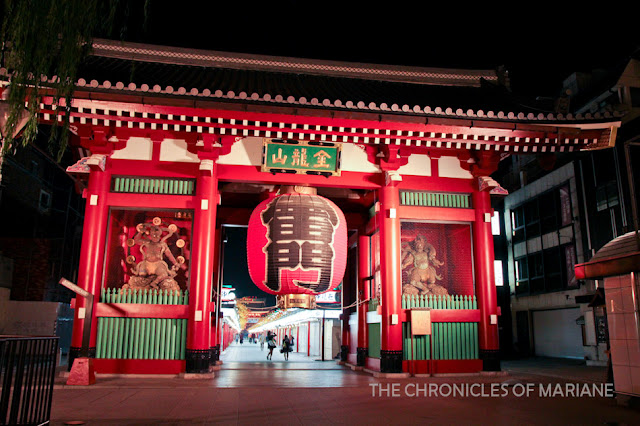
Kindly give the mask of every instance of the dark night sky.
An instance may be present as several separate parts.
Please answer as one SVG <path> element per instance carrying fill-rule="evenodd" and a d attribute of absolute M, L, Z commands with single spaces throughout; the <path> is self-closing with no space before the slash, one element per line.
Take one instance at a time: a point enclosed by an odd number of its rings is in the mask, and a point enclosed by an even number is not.
<path fill-rule="evenodd" d="M 247 228 L 243 227 L 233 227 L 227 226 L 225 230 L 226 243 L 224 243 L 224 257 L 223 284 L 230 284 L 236 289 L 235 293 L 238 298 L 249 296 L 253 296 L 266 299 L 266 306 L 271 306 L 275 305 L 275 297 L 263 292 L 256 286 L 252 282 L 248 272 L 246 246 Z"/>
<path fill-rule="evenodd" d="M 202 2 L 182 1 L 178 8 L 175 1 L 151 0 L 146 29 L 142 29 L 141 11 L 130 5 L 128 24 L 123 34 L 127 40 L 213 50 L 371 63 L 438 67 L 490 69 L 503 65 L 510 71 L 513 90 L 526 95 L 557 95 L 564 78 L 573 72 L 608 66 L 630 54 L 640 43 L 640 33 L 634 29 L 640 22 L 634 13 L 625 13 L 624 9 L 608 9 L 605 3 L 599 3 L 596 10 L 585 9 L 586 2 L 555 2 L 548 5 L 543 2 L 476 2 L 470 5 L 460 2 L 431 2 L 398 0 L 386 2 L 336 0 L 226 1 L 208 2 L 213 6 L 203 6 Z"/>

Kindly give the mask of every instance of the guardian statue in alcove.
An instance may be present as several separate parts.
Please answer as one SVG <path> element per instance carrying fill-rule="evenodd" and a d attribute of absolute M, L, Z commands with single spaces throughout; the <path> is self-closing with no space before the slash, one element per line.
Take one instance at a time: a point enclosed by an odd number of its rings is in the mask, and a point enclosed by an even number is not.
<path fill-rule="evenodd" d="M 425 295 L 429 294 L 438 295 L 448 295 L 448 290 L 436 282 L 442 280 L 442 276 L 437 273 L 436 268 L 445 264 L 436 258 L 436 249 L 432 244 L 428 243 L 424 235 L 418 234 L 413 241 L 406 243 L 402 245 L 402 268 L 407 270 L 406 278 L 403 283 L 403 294 L 416 295 Z"/>
<path fill-rule="evenodd" d="M 186 269 L 185 260 L 183 256 L 174 257 L 166 241 L 178 230 L 176 224 L 171 224 L 166 227 L 162 227 L 162 220 L 157 216 L 151 223 L 139 223 L 136 227 L 137 232 L 133 239 L 129 239 L 127 243 L 131 248 L 134 244 L 140 245 L 140 249 L 143 259 L 131 269 L 132 275 L 128 283 L 124 285 L 122 289 L 153 289 L 180 290 L 180 286 L 174 279 L 177 274 L 178 269 Z M 184 247 L 185 241 L 179 238 L 175 244 L 180 248 Z M 132 255 L 127 258 L 128 263 L 134 263 L 135 259 Z M 171 268 L 164 259 L 165 256 L 172 264 Z"/>

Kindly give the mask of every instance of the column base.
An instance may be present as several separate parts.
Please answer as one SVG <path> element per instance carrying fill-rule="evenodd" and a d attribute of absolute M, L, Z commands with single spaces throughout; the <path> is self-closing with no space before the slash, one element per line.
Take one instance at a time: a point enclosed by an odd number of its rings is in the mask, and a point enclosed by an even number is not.
<path fill-rule="evenodd" d="M 190 373 L 199 374 L 208 373 L 210 364 L 211 354 L 210 349 L 186 349 L 185 357 L 186 363 L 186 373 Z"/>
<path fill-rule="evenodd" d="M 499 350 L 479 350 L 479 356 L 483 363 L 483 371 L 501 371 L 500 358 Z"/>
<path fill-rule="evenodd" d="M 402 373 L 403 352 L 401 351 L 380 350 L 380 372 L 385 373 Z"/>
<path fill-rule="evenodd" d="M 68 356 L 68 360 L 67 371 L 71 371 L 73 364 L 75 359 L 79 358 L 81 355 L 81 348 L 79 347 L 75 347 L 71 346 L 69 350 Z M 93 347 L 88 349 L 88 358 L 95 358 L 96 356 L 96 349 L 97 348 Z"/>
<path fill-rule="evenodd" d="M 217 361 L 219 361 L 220 357 L 220 345 L 215 345 L 217 346 L 210 347 L 210 361 L 211 365 L 216 365 Z"/>
<path fill-rule="evenodd" d="M 349 346 L 347 345 L 341 345 L 340 358 L 341 361 L 345 362 L 348 360 Z"/>
<path fill-rule="evenodd" d="M 364 367 L 366 364 L 366 359 L 368 355 L 368 348 L 357 347 L 357 361 L 356 365 L 359 367 Z"/>

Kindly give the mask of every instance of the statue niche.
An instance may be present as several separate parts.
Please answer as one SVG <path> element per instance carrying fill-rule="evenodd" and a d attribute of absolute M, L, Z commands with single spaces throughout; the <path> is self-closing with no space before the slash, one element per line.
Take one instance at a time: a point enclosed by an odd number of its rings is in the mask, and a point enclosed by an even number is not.
<path fill-rule="evenodd" d="M 448 295 L 448 290 L 436 282 L 442 280 L 442 275 L 437 274 L 436 267 L 442 266 L 445 263 L 436 259 L 436 249 L 432 244 L 428 243 L 424 235 L 418 234 L 413 241 L 402 244 L 402 270 L 406 269 L 406 278 L 404 278 L 402 288 L 403 294 L 416 295 L 424 295 L 428 294 L 439 295 Z"/>
<path fill-rule="evenodd" d="M 177 274 L 178 269 L 186 270 L 185 259 L 182 255 L 174 257 L 166 241 L 175 234 L 178 228 L 175 224 L 170 224 L 166 227 L 162 227 L 162 220 L 156 216 L 151 223 L 139 223 L 136 227 L 137 232 L 133 239 L 126 240 L 129 248 L 139 244 L 142 260 L 131 268 L 132 275 L 127 284 L 123 285 L 122 289 L 157 289 L 180 290 L 180 285 L 173 279 Z M 181 250 L 185 245 L 185 241 L 179 238 L 175 244 Z M 136 260 L 134 256 L 130 255 L 127 258 L 127 263 L 134 264 Z M 171 268 L 164 260 L 165 256 L 172 262 Z"/>

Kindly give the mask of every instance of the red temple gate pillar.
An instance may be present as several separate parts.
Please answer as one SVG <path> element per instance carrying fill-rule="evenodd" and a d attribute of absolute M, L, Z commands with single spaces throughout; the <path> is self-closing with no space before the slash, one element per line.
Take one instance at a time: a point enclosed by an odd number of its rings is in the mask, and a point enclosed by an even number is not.
<path fill-rule="evenodd" d="M 357 366 L 365 366 L 368 353 L 368 327 L 366 322 L 368 307 L 368 302 L 362 303 L 370 298 L 371 254 L 370 237 L 364 234 L 364 230 L 362 230 L 358 237 L 358 298 L 360 303 L 357 308 L 358 316 L 357 345 Z"/>
<path fill-rule="evenodd" d="M 491 229 L 491 205 L 489 192 L 476 191 L 472 194 L 475 211 L 475 222 L 473 228 L 473 235 L 476 285 L 476 293 L 481 317 L 479 325 L 479 351 L 480 357 L 483 361 L 483 370 L 488 371 L 500 371 L 497 297 L 494 276 L 494 252 L 493 237 Z"/>
<path fill-rule="evenodd" d="M 400 221 L 398 215 L 398 208 L 400 204 L 399 190 L 396 182 L 387 171 L 386 176 L 386 183 L 379 191 L 380 209 L 379 213 L 380 223 L 381 297 L 381 345 L 380 364 L 381 372 L 390 373 L 401 373 L 403 356 L 402 349 L 402 324 L 400 320 L 401 298 L 401 258 Z"/>
<path fill-rule="evenodd" d="M 343 307 L 341 316 L 342 320 L 341 324 L 342 326 L 341 344 L 340 351 L 340 362 L 347 362 L 348 358 L 351 330 L 349 325 L 351 312 L 354 310 L 353 307 L 345 308 L 343 306 L 351 306 L 353 302 L 351 299 L 352 287 L 354 285 L 352 282 L 351 276 L 348 271 L 354 267 L 348 254 L 350 251 L 348 247 L 347 252 L 347 263 L 345 277 L 344 275 L 341 296 L 342 294 L 342 305 Z"/>
<path fill-rule="evenodd" d="M 216 212 L 218 201 L 218 195 L 215 157 L 202 156 L 196 186 L 195 208 L 193 231 L 194 238 L 191 253 L 191 257 L 189 315 L 186 348 L 186 373 L 208 373 L 211 360 L 210 340 L 211 294 L 214 266 L 216 219 Z"/>
<path fill-rule="evenodd" d="M 215 293 L 216 297 L 212 297 L 212 299 L 214 310 L 211 314 L 211 320 L 212 324 L 210 340 L 211 364 L 214 365 L 219 361 L 221 352 L 221 346 L 220 342 L 221 338 L 222 317 L 221 306 L 222 301 L 219 292 L 221 291 L 222 285 L 220 281 L 220 273 L 222 266 L 220 262 L 221 257 L 220 253 L 222 230 L 216 227 L 215 244 L 216 249 L 214 253 L 214 267 L 216 272 L 216 276 L 212 283 L 215 288 Z"/>
<path fill-rule="evenodd" d="M 105 251 L 106 234 L 108 222 L 108 211 L 107 198 L 110 188 L 110 174 L 104 171 L 106 160 L 105 155 L 94 155 L 88 162 L 91 170 L 86 195 L 86 202 L 77 285 L 94 295 L 91 318 L 86 318 L 87 307 L 85 298 L 77 296 L 76 301 L 72 337 L 69 354 L 68 366 L 70 370 L 74 360 L 81 355 L 84 327 L 90 321 L 91 329 L 88 354 L 82 354 L 91 358 L 95 358 L 97 329 L 96 306 L 99 301 Z"/>

